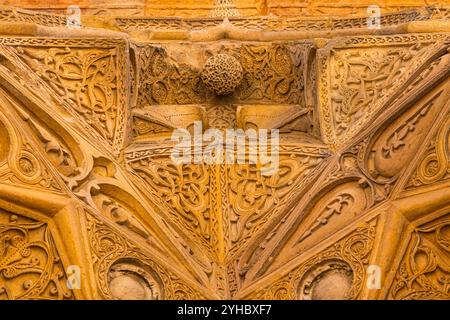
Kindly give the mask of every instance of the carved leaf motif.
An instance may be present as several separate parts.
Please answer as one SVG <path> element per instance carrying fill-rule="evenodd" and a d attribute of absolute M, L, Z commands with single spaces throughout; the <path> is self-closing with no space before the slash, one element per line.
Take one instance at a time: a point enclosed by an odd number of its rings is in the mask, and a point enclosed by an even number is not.
<path fill-rule="evenodd" d="M 369 157 L 369 167 L 373 176 L 378 179 L 390 179 L 398 175 L 407 162 L 413 157 L 419 146 L 418 142 L 426 136 L 428 126 L 445 102 L 442 98 L 445 96 L 442 89 L 425 98 L 420 103 L 400 117 L 391 125 L 384 130 L 373 144 L 372 151 Z"/>
<path fill-rule="evenodd" d="M 117 48 L 102 49 L 65 47 L 65 48 L 52 47 L 52 48 L 20 46 L 16 49 L 18 54 L 29 67 L 39 76 L 61 97 L 71 106 L 76 113 L 80 116 L 104 138 L 112 144 L 116 144 L 117 135 L 121 134 L 119 120 L 122 115 L 122 102 L 119 96 L 122 94 L 118 76 L 119 69 Z"/>
<path fill-rule="evenodd" d="M 74 298 L 71 292 L 66 285 L 67 278 L 52 237 L 51 233 L 46 224 L 38 222 L 12 214 L 8 214 L 0 211 L 0 299 L 9 299 L 13 300 L 18 299 L 65 299 Z"/>
<path fill-rule="evenodd" d="M 417 228 L 413 231 L 412 236 L 407 249 L 402 260 L 390 293 L 391 297 L 395 299 L 450 299 L 450 268 L 448 264 L 450 257 L 450 224 L 449 215 L 447 214 L 439 220 Z"/>
<path fill-rule="evenodd" d="M 426 185 L 442 180 L 448 179 L 450 176 L 450 118 L 449 115 L 430 144 L 414 172 L 413 172 L 412 176 L 406 185 L 406 189 L 412 189 L 419 186 Z"/>
<path fill-rule="evenodd" d="M 429 58 L 442 47 L 438 34 L 435 41 L 426 37 L 411 35 L 403 38 L 379 37 L 356 37 L 341 45 L 337 45 L 325 53 L 321 53 L 319 66 L 320 81 L 319 85 L 323 128 L 327 141 L 340 145 L 356 134 L 389 100 L 395 98 L 395 93 L 421 66 Z M 396 143 L 402 144 L 402 139 L 399 131 Z M 395 148 L 401 146 L 394 144 Z M 387 150 L 387 155 L 391 152 Z"/>

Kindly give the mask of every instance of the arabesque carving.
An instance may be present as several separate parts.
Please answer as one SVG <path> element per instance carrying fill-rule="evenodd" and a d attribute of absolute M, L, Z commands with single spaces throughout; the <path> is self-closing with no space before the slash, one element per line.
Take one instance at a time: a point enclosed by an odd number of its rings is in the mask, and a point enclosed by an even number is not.
<path fill-rule="evenodd" d="M 450 299 L 449 253 L 450 159 L 450 28 L 446 6 L 425 7 L 384 14 L 380 18 L 380 28 L 367 28 L 367 16 L 323 17 L 331 8 L 325 5 L 319 17 L 306 14 L 322 8 L 305 6 L 301 15 L 284 17 L 270 15 L 287 9 L 263 1 L 245 8 L 230 1 L 218 1 L 210 17 L 117 16 L 118 8 L 83 7 L 80 27 L 67 26 L 68 15 L 5 7 L 0 7 L 0 299 L 313 299 Z M 184 150 L 190 152 L 182 163 L 173 160 L 180 132 L 190 136 Z M 132 6 L 124 2 L 124 13 L 157 12 L 144 1 Z M 276 157 L 276 168 L 267 175 L 268 155 Z M 252 132 L 258 132 L 259 146 L 250 146 Z M 251 10 L 264 12 L 264 16 L 245 17 Z M 249 160 L 266 151 L 266 157 Z"/>
<path fill-rule="evenodd" d="M 261 299 L 278 299 L 282 300 L 291 299 L 310 299 L 310 288 L 316 280 L 317 276 L 310 279 L 309 275 L 314 269 L 321 269 L 313 272 L 323 272 L 330 268 L 344 269 L 346 273 L 350 275 L 351 281 L 347 291 L 340 299 L 355 299 L 360 292 L 365 280 L 365 269 L 367 265 L 367 259 L 371 252 L 374 240 L 376 228 L 376 221 L 370 221 L 359 227 L 343 239 L 337 242 L 332 246 L 320 252 L 315 256 L 306 261 L 287 275 L 269 286 L 262 289 L 254 293 L 254 298 Z M 331 263 L 336 265 L 323 269 L 322 264 Z"/>
<path fill-rule="evenodd" d="M 412 300 L 433 299 L 446 300 L 450 299 L 449 282 L 450 271 L 448 263 L 449 249 L 448 245 L 450 222 L 448 213 L 441 218 L 422 226 L 417 227 L 411 232 L 411 237 L 391 288 L 390 297 L 392 299 Z"/>
<path fill-rule="evenodd" d="M 46 223 L 35 221 L 31 219 L 1 210 L 0 217 L 0 299 L 16 300 L 25 299 L 71 299 L 74 297 L 70 289 L 66 286 L 67 278 L 66 273 L 57 250 L 51 233 Z"/>

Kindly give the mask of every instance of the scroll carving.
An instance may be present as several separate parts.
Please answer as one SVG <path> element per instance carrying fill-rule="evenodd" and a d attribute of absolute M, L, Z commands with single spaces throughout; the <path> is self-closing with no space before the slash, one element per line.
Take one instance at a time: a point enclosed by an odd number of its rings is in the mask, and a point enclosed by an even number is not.
<path fill-rule="evenodd" d="M 4 135 L 2 138 L 4 142 L 8 142 L 8 146 L 2 146 L 2 158 L 0 161 L 0 181 L 12 184 L 30 185 L 39 188 L 49 189 L 58 192 L 62 190 L 62 186 L 55 178 L 47 166 L 43 164 L 42 158 L 38 154 L 28 137 L 20 134 L 17 128 L 18 125 L 12 125 L 10 121 L 0 112 L 0 127 Z M 5 104 L 4 96 L 0 96 L 0 100 Z"/>
<path fill-rule="evenodd" d="M 450 176 L 449 67 L 450 63 L 448 25 L 448 9 L 431 7 L 383 15 L 380 30 L 368 30 L 366 18 L 268 17 L 190 18 L 124 17 L 113 16 L 89 17 L 84 10 L 83 29 L 69 30 L 66 16 L 2 7 L 0 11 L 0 172 L 0 299 L 62 299 L 83 298 L 124 299 L 232 299 L 250 298 L 273 299 L 359 299 L 373 296 L 364 287 L 368 265 L 385 257 L 378 250 L 390 245 L 390 235 L 375 232 L 379 221 L 384 229 L 398 222 L 398 241 L 402 243 L 386 264 L 395 271 L 384 284 L 383 297 L 391 299 L 449 299 L 449 221 L 446 194 Z M 278 171 L 269 176 L 261 173 L 262 163 L 208 163 L 203 156 L 209 146 L 205 138 L 190 145 L 192 163 L 176 164 L 171 157 L 176 142 L 170 138 L 176 129 L 185 129 L 192 134 L 196 123 L 223 135 L 222 146 L 228 141 L 227 130 L 278 130 L 277 146 L 271 145 L 269 152 L 278 151 Z M 69 291 L 64 266 L 65 261 L 82 266 L 83 284 L 81 291 Z M 218 155 L 237 158 L 238 147 Z M 409 213 L 407 204 L 411 196 L 415 212 Z M 409 215 L 423 215 L 420 221 L 411 219 Z"/>
<path fill-rule="evenodd" d="M 303 64 L 311 44 L 307 42 L 300 42 L 289 45 L 245 45 L 225 47 L 220 53 L 228 55 L 239 62 L 243 70 L 243 79 L 232 95 L 232 100 L 239 103 L 253 101 L 273 103 L 295 103 L 305 106 L 304 93 Z M 214 101 L 214 94 L 207 90 L 201 79 L 201 70 L 206 61 L 203 53 L 197 53 L 201 56 L 193 61 L 175 64 L 172 60 L 180 54 L 179 48 L 171 46 L 165 47 L 147 46 L 139 49 L 138 58 L 140 67 L 139 72 L 139 81 L 140 81 L 137 106 L 176 104 L 203 104 Z"/>
<path fill-rule="evenodd" d="M 36 221 L 14 214 L 5 212 L 0 210 L 0 299 L 16 300 L 21 299 L 47 300 L 66 299 L 73 299 L 73 293 L 67 287 L 67 277 L 59 255 L 56 249 L 55 244 L 48 226 L 44 223 Z"/>
<path fill-rule="evenodd" d="M 389 295 L 391 299 L 419 300 L 426 299 L 442 299 L 446 300 L 450 299 L 449 281 L 450 277 L 450 270 L 448 262 L 449 256 L 449 245 L 450 215 L 447 214 L 435 221 L 418 227 L 413 230 L 408 246 L 401 262 Z"/>
<path fill-rule="evenodd" d="M 426 153 L 422 158 L 412 176 L 406 185 L 406 189 L 411 189 L 439 181 L 448 179 L 450 176 L 450 118 L 448 115 L 447 118 L 440 129 L 427 148 Z"/>
<path fill-rule="evenodd" d="M 319 89 L 319 95 L 321 102 L 322 122 L 326 139 L 331 143 L 336 143 L 340 145 L 359 130 L 393 95 L 421 65 L 442 47 L 439 36 L 429 35 L 410 35 L 394 39 L 384 37 L 364 38 L 355 38 L 342 46 L 337 46 L 329 51 L 322 51 L 319 55 L 319 65 L 321 75 Z M 397 42 L 397 47 L 392 47 L 392 42 Z M 328 71 L 332 77 L 326 77 Z M 373 47 L 376 43 L 377 48 Z"/>
<path fill-rule="evenodd" d="M 179 300 L 184 299 L 195 300 L 204 298 L 199 292 L 188 285 L 181 279 L 172 272 L 156 263 L 145 254 L 135 245 L 122 236 L 116 233 L 103 222 L 93 217 L 89 214 L 86 214 L 87 223 L 87 227 L 94 263 L 94 269 L 97 275 L 99 289 L 104 298 L 110 299 L 117 298 L 111 291 L 110 280 L 110 276 L 111 266 L 121 261 L 138 261 L 138 264 L 150 269 L 154 272 L 161 281 L 159 290 L 162 290 L 165 299 L 172 300 Z"/>

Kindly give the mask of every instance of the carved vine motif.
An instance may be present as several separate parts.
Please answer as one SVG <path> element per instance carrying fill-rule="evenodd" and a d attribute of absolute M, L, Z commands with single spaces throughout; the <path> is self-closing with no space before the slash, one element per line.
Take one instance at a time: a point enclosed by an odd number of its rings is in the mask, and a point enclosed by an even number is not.
<path fill-rule="evenodd" d="M 47 26 L 67 26 L 67 20 L 66 16 L 62 15 L 57 15 L 53 14 L 43 13 L 16 8 L 12 8 L 2 7 L 0 10 L 0 21 L 17 22 L 23 22 L 34 23 Z"/>
<path fill-rule="evenodd" d="M 273 231 L 267 232 L 264 238 L 257 247 L 250 247 L 241 261 L 241 274 L 246 274 L 250 268 L 249 277 L 252 277 L 256 269 L 261 275 L 278 259 L 277 263 L 281 264 L 298 255 L 308 246 L 308 239 L 304 237 L 315 223 L 310 220 L 319 219 L 323 203 L 317 208 L 320 212 L 313 213 L 314 218 L 305 218 L 311 212 L 309 208 L 315 204 L 315 196 L 324 192 L 326 196 L 331 196 L 341 181 L 356 180 L 360 186 L 349 189 L 354 191 L 365 189 L 363 194 L 358 194 L 357 206 L 346 215 L 335 216 L 333 226 L 337 230 L 340 223 L 346 224 L 345 219 L 362 212 L 387 199 L 398 179 L 428 133 L 428 128 L 445 105 L 445 81 L 441 86 L 432 91 L 422 99 L 414 102 L 410 108 L 378 128 L 377 130 L 341 152 L 338 162 L 331 164 L 326 174 L 322 175 L 318 189 L 313 189 L 302 198 L 306 199 L 288 218 L 276 225 Z M 333 228 L 323 224 L 318 224 L 319 228 L 315 228 L 315 232 L 324 236 Z M 286 234 L 290 235 L 294 228 L 298 228 L 291 240 L 286 239 Z M 391 148 L 392 144 L 396 146 Z"/>
<path fill-rule="evenodd" d="M 236 128 L 236 107 L 232 105 L 215 105 L 211 106 L 207 106 L 207 115 L 209 126 L 213 128 L 217 128 L 223 130 Z"/>
<path fill-rule="evenodd" d="M 190 66 L 186 64 L 175 65 L 170 59 L 166 51 L 163 47 L 148 46 L 139 49 L 137 59 L 139 67 L 139 82 L 137 106 L 168 104 L 200 104 L 208 93 L 201 80 L 200 74 Z"/>
<path fill-rule="evenodd" d="M 442 107 L 445 100 L 441 99 L 445 96 L 442 89 L 434 93 L 403 115 L 380 135 L 371 146 L 371 152 L 366 154 L 368 161 L 369 177 L 381 183 L 391 183 L 396 180 L 400 171 L 405 165 L 405 160 L 411 159 L 418 147 L 417 143 L 427 134 L 426 130 L 428 123 L 438 111 L 439 106 Z"/>
<path fill-rule="evenodd" d="M 206 242 L 210 238 L 209 215 L 209 169 L 204 165 L 175 165 L 170 158 L 153 158 L 147 157 L 135 161 L 129 162 L 129 166 L 141 177 L 152 190 L 152 192 L 158 195 L 166 205 L 170 207 L 170 212 L 178 218 L 180 216 L 185 226 L 196 231 Z"/>
<path fill-rule="evenodd" d="M 62 188 L 58 181 L 53 177 L 49 170 L 44 164 L 38 153 L 30 142 L 26 136 L 22 136 L 23 133 L 19 133 L 15 127 L 14 128 L 0 111 L 0 131 L 3 133 L 2 142 L 10 144 L 2 146 L 2 151 L 3 157 L 0 161 L 0 181 L 9 183 L 10 184 L 31 185 L 38 188 L 44 188 L 61 192 Z M 3 98 L 0 94 L 0 102 Z M 15 145 L 15 147 L 10 146 Z"/>
<path fill-rule="evenodd" d="M 37 222 L 17 215 L 0 212 L 0 299 L 42 299 L 46 300 L 51 299 L 68 299 L 73 298 L 72 292 L 68 289 L 66 284 L 67 278 L 48 226 L 44 223 Z"/>
<path fill-rule="evenodd" d="M 261 219 L 266 220 L 270 218 L 265 215 L 278 211 L 275 209 L 284 204 L 288 195 L 292 195 L 293 190 L 292 185 L 306 176 L 321 162 L 321 158 L 312 158 L 311 155 L 307 156 L 296 155 L 298 157 L 282 157 L 280 161 L 278 173 L 269 177 L 265 177 L 261 175 L 260 169 L 252 165 L 237 165 L 231 166 L 228 170 L 228 200 L 232 209 L 229 217 L 231 226 L 230 235 L 231 242 L 234 243 L 250 236 L 255 232 L 255 225 L 261 224 Z"/>
<path fill-rule="evenodd" d="M 108 276 L 109 290 L 113 299 L 124 300 L 156 300 L 165 299 L 161 287 L 161 279 L 156 275 L 152 269 L 145 266 L 140 266 L 139 262 L 133 260 L 129 261 L 125 260 L 126 261 L 119 261 L 112 266 Z"/>
<path fill-rule="evenodd" d="M 442 180 L 448 179 L 450 176 L 450 117 L 447 117 L 447 119 L 440 129 L 438 133 L 431 142 L 428 147 L 426 153 L 422 158 L 412 176 L 406 185 L 406 189 L 412 189 L 419 186 L 426 185 Z"/>
<path fill-rule="evenodd" d="M 235 88 L 239 85 L 242 79 L 242 75 L 243 71 L 239 61 L 235 58 L 226 54 L 219 54 L 213 56 L 208 59 L 203 69 L 201 76 L 203 82 L 209 90 L 213 91 L 218 95 L 227 95 L 233 92 Z"/>
<path fill-rule="evenodd" d="M 94 265 L 94 269 L 97 276 L 98 286 L 100 292 L 104 298 L 113 299 L 110 284 L 110 273 L 114 265 L 122 261 L 136 261 L 145 266 L 149 267 L 157 276 L 161 281 L 159 290 L 166 300 L 197 300 L 205 298 L 198 291 L 193 289 L 171 271 L 161 266 L 151 259 L 136 246 L 125 238 L 114 231 L 103 222 L 86 212 L 87 228 Z"/>
<path fill-rule="evenodd" d="M 345 193 L 341 193 L 335 198 L 325 206 L 325 208 L 321 214 L 314 223 L 310 226 L 308 230 L 301 235 L 298 242 L 301 242 L 308 237 L 322 226 L 326 224 L 336 215 L 340 215 L 345 207 L 352 204 L 356 201 L 351 194 Z"/>
<path fill-rule="evenodd" d="M 239 51 L 239 60 L 244 70 L 244 75 L 241 86 L 237 87 L 236 98 L 240 101 L 268 101 L 282 103 L 291 103 L 303 106 L 305 105 L 303 93 L 304 91 L 304 84 L 303 71 L 306 52 L 310 45 L 306 43 L 300 43 L 289 46 L 285 45 L 273 45 L 269 47 L 263 46 L 243 45 Z"/>
<path fill-rule="evenodd" d="M 352 284 L 347 293 L 347 299 L 357 299 L 365 279 L 365 271 L 372 248 L 374 240 L 376 228 L 376 220 L 371 221 L 363 224 L 354 231 L 336 243 L 305 262 L 281 279 L 257 292 L 252 298 L 261 299 L 291 300 L 300 298 L 303 295 L 298 293 L 299 287 L 304 279 L 305 275 L 326 262 L 334 261 L 347 264 L 351 268 L 352 276 Z"/>
<path fill-rule="evenodd" d="M 431 69 L 418 74 L 447 49 L 441 44 L 449 39 L 445 34 L 404 34 L 400 35 L 346 37 L 322 47 L 328 40 L 253 42 L 224 41 L 219 44 L 189 42 L 189 55 L 183 57 L 176 42 L 134 44 L 132 38 L 121 40 L 114 38 L 0 37 L 0 67 L 5 84 L 0 84 L 2 92 L 13 89 L 27 98 L 22 111 L 6 107 L 0 110 L 0 181 L 15 186 L 25 184 L 67 193 L 84 201 L 87 233 L 100 296 L 106 298 L 126 297 L 121 288 L 127 276 L 137 276 L 147 288 L 136 296 L 154 299 L 201 299 L 209 289 L 222 298 L 233 296 L 241 287 L 269 273 L 277 252 L 289 252 L 282 257 L 291 259 L 317 244 L 317 239 L 349 225 L 357 215 L 392 195 L 394 185 L 420 144 L 441 105 L 432 101 L 420 105 L 413 101 L 411 110 L 397 117 L 409 104 L 394 103 L 423 89 L 421 82 L 428 82 Z M 186 119 L 161 124 L 155 120 L 158 107 L 167 111 L 162 118 L 173 120 L 187 115 L 204 121 L 202 112 L 185 109 L 187 103 L 192 109 L 204 104 L 212 128 L 235 128 L 241 119 L 237 107 L 247 107 L 243 127 L 272 125 L 285 134 L 295 130 L 297 135 L 281 147 L 279 173 L 273 176 L 262 176 L 258 167 L 249 165 L 173 165 L 164 140 L 147 140 L 149 135 L 168 134 Z M 46 224 L 21 217 L 5 215 L 0 210 L 0 298 L 72 298 L 64 286 L 66 277 L 49 228 Z M 333 245 L 305 260 L 285 277 L 264 288 L 256 289 L 255 296 L 266 298 L 314 298 L 314 292 L 327 277 L 342 277 L 351 284 L 345 298 L 358 298 L 373 245 L 376 221 L 365 224 Z M 450 222 L 446 220 L 416 229 L 399 272 L 393 298 L 449 297 L 448 241 Z M 233 93 L 219 98 L 207 91 L 200 77 L 201 68 L 209 57 L 222 53 L 230 55 L 242 65 L 243 80 Z M 283 19 L 271 18 L 229 19 L 234 27 L 256 30 L 332 30 L 366 26 L 366 19 Z M 408 186 L 412 188 L 449 178 L 449 120 L 435 138 Z M 110 20 L 124 30 L 202 30 L 222 24 L 220 19 L 191 19 L 115 18 Z M 67 23 L 62 16 L 1 9 L 0 20 L 27 22 L 55 26 Z M 323 161 L 332 154 L 323 144 L 310 141 L 312 119 L 317 118 L 315 79 L 316 73 L 320 78 L 319 90 L 324 139 L 338 149 L 331 162 Z M 383 25 L 448 16 L 448 11 L 404 12 L 381 17 Z M 375 120 L 385 121 L 387 116 L 394 116 L 365 135 L 364 139 L 342 152 L 338 147 Z M 297 231 L 289 233 L 295 222 L 289 214 L 300 200 L 312 214 L 299 222 Z M 87 149 L 72 147 L 79 141 L 66 139 L 74 133 L 63 129 L 73 125 L 86 139 L 79 140 Z M 315 190 L 319 202 L 313 202 L 308 189 L 316 179 L 321 183 Z M 42 106 L 26 95 L 22 85 L 35 93 Z M 194 279 L 182 272 L 200 267 Z M 169 265 L 173 256 L 184 263 L 180 267 Z M 319 52 L 319 71 L 315 69 L 315 47 Z M 124 150 L 122 142 L 128 133 L 130 145 Z M 435 99 L 446 100 L 448 92 L 442 91 Z M 129 45 L 138 54 L 127 57 Z M 49 124 L 52 117 L 61 122 L 61 126 Z M 123 195 L 133 188 L 138 196 Z M 281 241 L 289 234 L 295 243 Z M 124 159 L 114 151 L 125 151 Z M 271 109 L 276 105 L 293 108 Z M 42 120 L 34 116 L 46 113 Z M 157 238 L 165 231 L 167 238 Z M 302 114 L 289 119 L 297 111 Z"/>
<path fill-rule="evenodd" d="M 448 263 L 450 256 L 450 216 L 448 214 L 436 221 L 416 228 L 412 233 L 410 241 L 391 289 L 390 298 L 395 299 L 419 300 L 422 299 L 450 299 L 450 267 Z"/>
<path fill-rule="evenodd" d="M 414 36 L 398 37 L 392 40 L 387 37 L 372 38 L 373 45 L 380 44 L 376 48 L 371 45 L 368 38 L 354 38 L 341 48 L 337 47 L 331 50 L 328 57 L 324 54 L 319 58 L 321 71 L 320 98 L 325 104 L 321 108 L 325 125 L 325 134 L 328 140 L 341 143 L 358 131 L 361 127 L 398 89 L 428 57 L 441 47 L 442 43 L 433 43 L 425 36 L 419 37 L 414 41 Z M 332 73 L 329 81 L 326 77 L 326 70 Z M 396 46 L 392 46 L 392 42 L 397 42 Z M 368 46 L 361 51 L 361 46 Z"/>
<path fill-rule="evenodd" d="M 150 236 L 147 231 L 145 227 L 133 216 L 133 214 L 123 207 L 116 201 L 105 195 L 99 194 L 96 198 L 96 202 L 99 203 L 99 209 L 102 209 L 110 219 L 119 225 L 124 227 L 135 233 L 145 239 L 148 239 Z"/>
<path fill-rule="evenodd" d="M 36 72 L 60 95 L 66 99 L 75 108 L 76 112 L 85 118 L 87 122 L 105 138 L 111 141 L 113 139 L 117 113 L 117 99 L 116 76 L 117 68 L 116 64 L 117 54 L 115 49 L 104 50 L 94 49 L 54 48 L 46 49 L 27 47 L 17 47 L 18 52 L 30 67 Z"/>
<path fill-rule="evenodd" d="M 215 252 L 226 250 L 224 254 L 231 255 L 248 242 L 255 233 L 272 217 L 278 215 L 286 203 L 301 192 L 301 188 L 292 187 L 303 185 L 312 172 L 329 154 L 326 149 L 306 147 L 282 147 L 278 173 L 268 177 L 263 176 L 258 165 L 241 164 L 210 166 L 204 164 L 174 165 L 169 156 L 158 155 L 161 150 L 145 150 L 127 154 L 127 163 L 131 171 L 141 178 L 147 194 L 151 195 L 151 199 L 167 210 L 176 223 L 183 225 L 183 230 L 187 230 L 198 243 Z M 218 244 L 226 241 L 223 249 L 218 248 Z"/>
<path fill-rule="evenodd" d="M 349 127 L 361 117 L 373 103 L 377 99 L 383 96 L 394 84 L 396 79 L 401 76 L 413 61 L 413 57 L 420 54 L 423 49 L 418 43 L 409 47 L 403 48 L 389 48 L 382 51 L 378 49 L 370 51 L 366 50 L 362 53 L 355 50 L 349 50 L 342 52 L 336 53 L 334 57 L 337 67 L 333 70 L 335 83 L 334 86 L 340 89 L 333 91 L 332 96 L 333 108 L 336 112 L 335 124 L 338 136 L 345 134 Z"/>
<path fill-rule="evenodd" d="M 264 45 L 256 45 L 244 44 L 237 47 L 224 48 L 223 52 L 237 59 L 243 68 L 243 79 L 232 95 L 233 102 L 248 102 L 255 101 L 269 103 L 290 103 L 304 105 L 304 89 L 303 66 L 306 53 L 311 44 L 300 42 L 300 43 Z M 138 54 L 139 76 L 138 106 L 169 104 L 203 104 L 214 101 L 214 95 L 207 90 L 201 79 L 200 67 L 207 61 L 205 56 L 198 66 L 182 63 L 175 63 L 168 52 L 170 48 L 152 46 L 141 47 Z"/>

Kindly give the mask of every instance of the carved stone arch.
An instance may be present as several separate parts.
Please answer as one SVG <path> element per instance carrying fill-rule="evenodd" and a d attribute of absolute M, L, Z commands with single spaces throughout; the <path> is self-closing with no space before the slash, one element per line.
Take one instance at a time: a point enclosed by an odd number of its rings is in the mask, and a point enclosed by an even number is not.
<path fill-rule="evenodd" d="M 269 270 L 274 271 L 276 268 L 294 258 L 311 247 L 325 240 L 331 235 L 352 222 L 359 219 L 367 210 L 373 206 L 374 200 L 374 191 L 370 185 L 365 180 L 358 176 L 354 177 L 349 176 L 339 180 L 339 183 L 333 183 L 316 192 L 316 194 L 302 210 L 302 217 L 298 226 L 291 231 L 292 234 L 277 254 L 274 254 L 274 261 Z"/>
<path fill-rule="evenodd" d="M 143 202 L 141 196 L 121 181 L 111 177 L 107 177 L 97 176 L 90 181 L 84 184 L 82 189 L 78 192 L 86 204 L 109 221 L 113 223 L 125 233 L 139 241 L 143 242 L 143 247 L 145 247 L 154 254 L 165 257 L 168 263 L 172 264 L 184 273 L 191 273 L 191 276 L 201 283 L 208 283 L 212 267 L 209 259 L 192 244 L 182 239 L 180 235 L 172 228 L 167 224 L 162 222 L 152 208 Z M 99 167 L 95 166 L 94 171 Z"/>
<path fill-rule="evenodd" d="M 73 293 L 75 299 L 152 298 L 177 299 L 287 299 L 332 297 L 357 299 L 378 298 L 448 298 L 448 260 L 450 188 L 449 155 L 449 23 L 439 19 L 448 17 L 449 9 L 425 8 L 380 16 L 380 29 L 367 29 L 367 17 L 309 17 L 307 12 L 324 14 L 306 4 L 301 15 L 288 18 L 272 16 L 219 19 L 108 16 L 111 12 L 130 13 L 126 0 L 118 9 L 95 11 L 103 17 L 91 16 L 93 8 L 83 8 L 83 28 L 69 29 L 67 16 L 0 7 L 0 227 L 0 252 L 0 297 L 47 298 L 69 298 L 59 290 L 34 290 L 40 278 L 32 277 L 4 286 L 4 245 L 19 255 L 27 234 L 42 244 L 39 259 L 44 262 L 45 250 L 60 258 L 55 263 L 45 265 L 61 289 L 76 285 L 79 266 L 81 288 Z M 279 129 L 278 152 L 277 170 L 270 176 L 262 174 L 261 164 L 193 163 L 178 165 L 171 160 L 174 144 L 170 136 L 177 128 L 192 129 L 195 120 L 223 134 L 227 128 Z M 208 148 L 206 138 L 191 148 L 197 156 Z M 376 270 L 383 289 L 371 288 L 372 270 Z M 20 264 L 39 266 L 36 259 L 21 256 Z M 209 70 L 207 61 L 229 61 L 229 71 L 216 62 Z M 155 12 L 153 7 L 139 5 L 135 13 Z M 287 10 L 271 6 L 268 0 L 266 11 Z M 228 84 L 226 76 L 235 75 L 235 82 Z M 331 286 L 336 281 L 342 285 L 337 290 Z M 218 80 L 219 86 L 211 86 L 211 79 Z"/>

